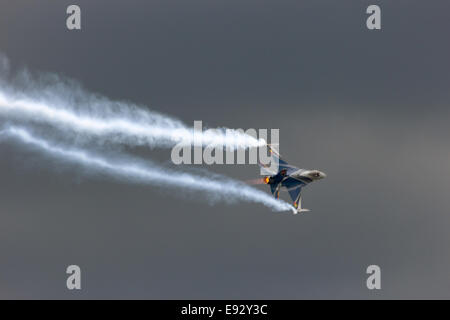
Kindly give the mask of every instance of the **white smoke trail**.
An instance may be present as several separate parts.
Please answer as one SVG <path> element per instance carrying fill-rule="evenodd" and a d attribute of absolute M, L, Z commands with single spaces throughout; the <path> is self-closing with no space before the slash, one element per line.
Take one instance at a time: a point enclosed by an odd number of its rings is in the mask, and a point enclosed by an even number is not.
<path fill-rule="evenodd" d="M 111 162 L 103 158 L 78 149 L 67 149 L 53 145 L 44 139 L 33 137 L 26 129 L 11 126 L 0 132 L 0 134 L 14 138 L 24 143 L 35 147 L 58 158 L 72 162 L 81 164 L 89 168 L 109 174 L 117 178 L 127 179 L 137 182 L 153 185 L 182 188 L 191 190 L 200 191 L 214 197 L 215 200 L 228 201 L 238 200 L 263 204 L 275 211 L 287 211 L 291 210 L 295 213 L 295 208 L 289 204 L 283 201 L 275 199 L 266 193 L 237 181 L 228 178 L 216 176 L 213 178 L 206 177 L 155 166 L 144 165 L 137 162 L 133 163 Z"/>
<path fill-rule="evenodd" d="M 171 117 L 153 112 L 129 102 L 114 101 L 87 91 L 77 82 L 54 74 L 32 74 L 28 71 L 12 72 L 7 58 L 0 53 L 0 115 L 6 115 L 7 120 L 31 121 L 49 125 L 65 131 L 72 130 L 76 135 L 78 139 L 95 136 L 98 142 L 106 142 L 125 143 L 129 145 L 145 145 L 163 147 L 171 147 L 179 143 L 192 145 L 194 141 L 193 128 L 185 125 L 180 121 Z M 199 144 L 215 147 L 227 147 L 231 149 L 257 147 L 266 145 L 264 139 L 258 139 L 236 130 L 227 130 L 223 128 L 216 130 L 206 130 L 199 134 Z"/>
<path fill-rule="evenodd" d="M 22 92 L 19 96 L 5 92 L 0 88 L 0 114 L 5 114 L 11 118 L 46 123 L 64 130 L 71 130 L 78 134 L 85 134 L 94 135 L 99 139 L 123 143 L 138 145 L 146 144 L 150 146 L 170 147 L 179 143 L 194 145 L 194 130 L 184 125 L 179 121 L 166 116 L 149 112 L 126 103 L 111 102 L 104 99 L 89 101 L 90 105 L 84 111 L 81 105 L 78 112 L 66 102 L 59 98 L 53 97 L 57 101 L 49 102 L 42 99 L 28 97 Z M 231 149 L 257 147 L 266 145 L 265 139 L 259 139 L 235 130 L 217 129 L 219 130 L 207 130 L 195 133 L 201 145 L 216 147 L 227 147 Z M 119 105 L 121 112 L 115 116 L 108 107 L 107 103 Z"/>

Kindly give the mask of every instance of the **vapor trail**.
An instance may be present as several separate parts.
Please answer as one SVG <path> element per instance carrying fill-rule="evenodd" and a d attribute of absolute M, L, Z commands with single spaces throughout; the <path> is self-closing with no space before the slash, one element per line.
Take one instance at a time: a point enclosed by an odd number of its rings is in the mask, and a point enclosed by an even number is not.
<path fill-rule="evenodd" d="M 264 139 L 258 139 L 236 130 L 224 129 L 208 130 L 197 132 L 195 138 L 193 128 L 187 127 L 179 121 L 163 115 L 146 111 L 128 103 L 109 101 L 103 98 L 84 101 L 88 106 L 79 105 L 75 108 L 61 97 L 62 93 L 53 92 L 49 100 L 47 91 L 43 91 L 42 96 L 47 96 L 47 99 L 27 97 L 26 93 L 15 94 L 7 93 L 0 86 L 0 112 L 9 116 L 14 119 L 45 123 L 64 130 L 73 130 L 77 135 L 87 134 L 92 135 L 101 140 L 138 145 L 144 145 L 164 147 L 170 147 L 180 143 L 188 145 L 198 144 L 215 147 L 227 147 L 231 149 L 257 147 L 265 145 Z M 113 112 L 108 104 L 116 106 L 117 115 Z"/>
<path fill-rule="evenodd" d="M 44 152 L 61 159 L 75 163 L 81 164 L 91 169 L 108 174 L 116 178 L 120 178 L 146 184 L 187 189 L 206 193 L 215 200 L 226 201 L 228 202 L 236 200 L 258 203 L 265 205 L 275 211 L 286 211 L 291 210 L 295 213 L 295 208 L 283 201 L 275 199 L 260 190 L 253 188 L 242 183 L 225 177 L 217 176 L 211 178 L 179 171 L 172 170 L 153 165 L 143 165 L 137 161 L 132 163 L 129 157 L 127 161 L 115 162 L 111 162 L 99 156 L 91 154 L 79 149 L 67 149 L 50 144 L 46 139 L 33 137 L 26 129 L 11 126 L 0 132 L 0 134 L 13 138 L 25 144 L 30 145 Z"/>

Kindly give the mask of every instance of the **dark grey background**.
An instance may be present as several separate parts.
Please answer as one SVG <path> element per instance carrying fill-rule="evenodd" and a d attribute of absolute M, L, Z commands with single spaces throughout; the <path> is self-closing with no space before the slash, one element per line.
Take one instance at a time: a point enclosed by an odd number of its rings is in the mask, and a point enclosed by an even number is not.
<path fill-rule="evenodd" d="M 448 248 L 450 224 L 448 118 L 450 67 L 448 1 L 353 1 L 316 0 L 300 1 L 180 1 L 106 1 L 0 0 L 0 50 L 11 59 L 13 66 L 58 73 L 78 80 L 88 89 L 115 99 L 129 100 L 180 118 L 189 124 L 198 119 L 211 127 L 281 128 L 281 154 L 294 165 L 326 171 L 328 178 L 305 189 L 304 204 L 313 211 L 301 216 L 274 213 L 259 204 L 211 205 L 171 195 L 164 190 L 117 183 L 104 179 L 79 178 L 77 170 L 59 170 L 57 162 L 50 162 L 36 153 L 3 141 L 0 151 L 0 298 L 421 298 L 450 298 L 450 252 Z M 65 268 L 70 264 L 80 264 L 83 274 L 81 292 L 69 292 L 65 286 Z M 218 166 L 208 168 L 244 180 L 258 176 L 257 166 Z M 67 31 L 65 25 L 66 7 L 76 2 L 82 9 L 82 31 Z M 367 5 L 378 4 L 382 7 L 382 31 L 368 31 L 365 26 Z M 382 267 L 382 291 L 367 291 L 365 268 L 372 263 Z M 153 150 L 154 158 L 169 159 L 170 150 Z"/>

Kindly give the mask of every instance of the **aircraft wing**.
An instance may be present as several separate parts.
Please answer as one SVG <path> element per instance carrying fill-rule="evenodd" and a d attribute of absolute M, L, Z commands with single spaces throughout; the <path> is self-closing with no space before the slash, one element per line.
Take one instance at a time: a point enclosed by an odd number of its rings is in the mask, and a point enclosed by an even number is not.
<path fill-rule="evenodd" d="M 292 188 L 287 191 L 289 192 L 291 199 L 295 202 L 297 200 L 298 200 L 300 194 L 302 189 L 302 186 L 297 186 L 299 187 Z"/>
<path fill-rule="evenodd" d="M 269 151 L 271 155 L 272 159 L 272 161 L 278 162 L 279 170 L 280 171 L 286 169 L 298 169 L 297 167 L 290 165 L 284 160 L 281 158 L 280 154 L 269 145 L 268 144 Z"/>
<path fill-rule="evenodd" d="M 294 207 L 297 208 L 301 194 L 302 187 L 300 184 L 300 186 L 293 188 L 289 189 L 288 191 L 292 200 L 294 203 Z"/>

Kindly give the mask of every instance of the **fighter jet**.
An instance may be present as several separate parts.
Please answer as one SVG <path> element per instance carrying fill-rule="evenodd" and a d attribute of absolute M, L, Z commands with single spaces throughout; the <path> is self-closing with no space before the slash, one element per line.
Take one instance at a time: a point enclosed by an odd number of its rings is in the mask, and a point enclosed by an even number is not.
<path fill-rule="evenodd" d="M 278 200 L 281 187 L 285 187 L 289 193 L 290 196 L 294 202 L 293 205 L 297 210 L 294 214 L 309 211 L 309 209 L 302 208 L 302 197 L 301 193 L 303 187 L 314 181 L 320 180 L 326 177 L 326 174 L 318 170 L 312 170 L 302 169 L 289 165 L 286 161 L 282 160 L 279 154 L 269 146 L 269 150 L 273 161 L 278 161 L 278 171 L 274 172 L 270 170 L 269 166 L 259 163 L 264 168 L 265 172 L 271 174 L 263 177 L 263 182 L 269 185 L 272 193 Z"/>

